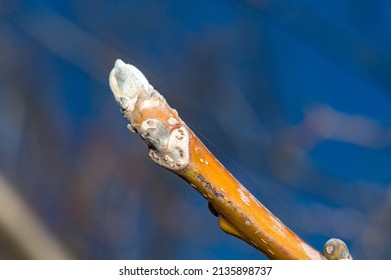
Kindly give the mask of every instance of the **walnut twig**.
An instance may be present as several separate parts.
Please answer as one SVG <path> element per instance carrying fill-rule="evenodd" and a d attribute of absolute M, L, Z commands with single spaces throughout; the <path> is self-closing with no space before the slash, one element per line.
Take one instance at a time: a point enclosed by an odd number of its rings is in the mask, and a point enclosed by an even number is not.
<path fill-rule="evenodd" d="M 211 210 L 218 218 L 219 226 L 227 233 L 238 237 L 257 249 L 271 259 L 326 259 L 323 255 L 300 238 L 267 209 L 219 162 L 178 115 L 177 111 L 171 108 L 167 103 L 164 97 L 153 88 L 142 73 L 135 67 L 125 63 L 121 60 L 117 60 L 113 69 L 110 74 L 110 86 L 125 118 L 129 121 L 128 127 L 131 131 L 139 134 L 148 145 L 150 158 L 159 165 L 181 177 L 207 199 Z"/>

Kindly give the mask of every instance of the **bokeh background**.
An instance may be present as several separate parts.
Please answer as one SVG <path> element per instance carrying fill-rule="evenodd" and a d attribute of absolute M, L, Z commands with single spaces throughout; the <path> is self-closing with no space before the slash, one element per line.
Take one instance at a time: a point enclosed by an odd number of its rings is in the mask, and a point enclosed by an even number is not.
<path fill-rule="evenodd" d="M 356 259 L 391 259 L 391 1 L 340 0 L 324 1 L 201 0 L 193 1 L 169 0 L 94 1 L 2 0 L 0 5 L 0 259 L 61 258 L 84 259 L 265 259 L 263 255 L 240 240 L 226 234 L 219 229 L 215 217 L 209 213 L 206 201 L 180 178 L 162 169 L 149 160 L 145 143 L 136 135 L 129 132 L 108 86 L 108 75 L 116 59 L 120 58 L 140 68 L 154 86 L 190 125 L 223 164 L 264 204 L 308 243 L 320 250 L 329 237 L 337 237 L 345 240 Z"/>

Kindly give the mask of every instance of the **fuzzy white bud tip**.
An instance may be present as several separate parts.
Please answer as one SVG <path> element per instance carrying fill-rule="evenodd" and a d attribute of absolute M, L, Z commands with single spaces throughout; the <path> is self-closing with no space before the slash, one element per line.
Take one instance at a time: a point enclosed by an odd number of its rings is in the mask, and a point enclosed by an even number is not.
<path fill-rule="evenodd" d="M 134 66 L 129 64 L 124 63 L 121 59 L 117 59 L 115 63 L 114 67 L 111 72 L 109 80 L 111 89 L 117 101 L 119 102 L 121 97 L 126 97 L 132 100 L 136 99 L 138 95 L 142 92 L 149 94 L 153 89 L 146 78 L 141 71 Z"/>

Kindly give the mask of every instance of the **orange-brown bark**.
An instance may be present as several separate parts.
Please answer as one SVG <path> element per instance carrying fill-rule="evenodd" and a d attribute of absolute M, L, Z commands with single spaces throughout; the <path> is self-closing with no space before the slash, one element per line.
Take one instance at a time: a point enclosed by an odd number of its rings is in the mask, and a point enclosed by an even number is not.
<path fill-rule="evenodd" d="M 195 135 L 191 131 L 190 144 L 190 151 L 191 159 L 189 165 L 183 170 L 177 173 L 194 187 L 211 203 L 218 215 L 220 226 L 224 231 L 240 238 L 259 250 L 271 259 L 323 259 L 322 255 L 302 240 L 268 210 L 228 171 L 219 162 Z"/>

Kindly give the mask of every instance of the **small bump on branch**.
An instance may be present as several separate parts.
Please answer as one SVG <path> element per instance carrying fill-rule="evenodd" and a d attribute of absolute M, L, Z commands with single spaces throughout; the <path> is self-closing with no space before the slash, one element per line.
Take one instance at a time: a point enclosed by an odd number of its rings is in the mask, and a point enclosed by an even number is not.
<path fill-rule="evenodd" d="M 327 259 L 332 260 L 352 260 L 352 258 L 349 252 L 347 245 L 341 240 L 336 238 L 332 238 L 327 241 L 324 246 L 324 255 Z"/>

